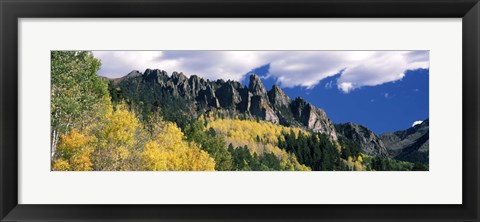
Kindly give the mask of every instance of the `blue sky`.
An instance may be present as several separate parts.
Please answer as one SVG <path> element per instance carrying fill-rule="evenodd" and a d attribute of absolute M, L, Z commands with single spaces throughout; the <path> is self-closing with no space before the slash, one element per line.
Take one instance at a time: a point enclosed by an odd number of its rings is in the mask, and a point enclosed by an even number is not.
<path fill-rule="evenodd" d="M 424 51 L 93 51 L 94 55 L 102 61 L 102 67 L 98 74 L 112 78 L 121 77 L 133 70 L 143 71 L 148 68 L 165 70 L 170 73 L 174 71 L 182 72 L 188 76 L 194 74 L 212 80 L 221 78 L 235 80 L 247 84 L 249 74 L 255 73 L 261 76 L 268 91 L 273 84 L 278 84 L 292 98 L 299 96 L 325 110 L 334 123 L 353 122 L 364 125 L 379 134 L 408 128 L 416 121 L 428 119 L 429 107 L 429 51 Z"/>
<path fill-rule="evenodd" d="M 424 120 L 429 117 L 429 69 L 406 70 L 405 75 L 402 79 L 374 86 L 365 86 L 346 93 L 337 87 L 336 84 L 341 75 L 340 73 L 322 80 L 318 84 L 311 88 L 301 87 L 293 87 L 283 88 L 286 94 L 292 98 L 301 97 L 326 111 L 329 118 L 335 123 L 353 122 L 366 126 L 377 134 L 405 129 L 411 127 L 414 122 Z M 268 77 L 268 65 L 267 65 L 251 71 L 261 75 L 266 88 L 269 89 L 278 81 L 272 77 Z M 242 83 L 247 84 L 246 79 Z"/>

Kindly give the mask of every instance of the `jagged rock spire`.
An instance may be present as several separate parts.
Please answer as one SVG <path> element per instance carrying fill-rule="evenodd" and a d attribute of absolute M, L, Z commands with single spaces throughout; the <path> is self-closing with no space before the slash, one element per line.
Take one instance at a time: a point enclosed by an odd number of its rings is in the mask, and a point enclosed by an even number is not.
<path fill-rule="evenodd" d="M 253 96 L 256 96 L 267 97 L 267 92 L 259 76 L 255 74 L 250 75 L 249 90 L 251 92 Z"/>
<path fill-rule="evenodd" d="M 291 102 L 291 100 L 278 85 L 274 84 L 272 87 L 272 88 L 268 93 L 268 95 L 270 102 L 273 106 L 280 107 L 282 106 L 287 107 Z"/>

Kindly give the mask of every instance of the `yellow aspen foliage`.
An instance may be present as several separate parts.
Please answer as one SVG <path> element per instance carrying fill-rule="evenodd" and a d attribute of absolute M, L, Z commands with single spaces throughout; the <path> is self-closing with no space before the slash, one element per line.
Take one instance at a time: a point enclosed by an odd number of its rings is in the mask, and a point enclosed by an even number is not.
<path fill-rule="evenodd" d="M 198 148 L 195 143 L 189 143 L 188 149 L 185 153 L 186 160 L 183 165 L 182 165 L 184 169 L 182 170 L 201 171 L 211 171 L 215 170 L 215 163 L 214 159 L 210 157 L 208 153 Z"/>
<path fill-rule="evenodd" d="M 120 160 L 126 160 L 130 155 L 130 154 L 127 148 L 126 148 L 122 146 L 120 147 L 118 147 L 117 150 L 118 155 Z"/>
<path fill-rule="evenodd" d="M 360 154 L 357 158 L 358 163 L 359 162 L 363 162 L 363 159 L 361 155 Z"/>
<path fill-rule="evenodd" d="M 342 151 L 342 147 L 338 141 L 334 141 L 334 144 L 337 150 L 340 152 Z"/>
<path fill-rule="evenodd" d="M 73 170 L 80 171 L 88 171 L 92 170 L 93 163 L 92 162 L 90 156 L 93 151 L 93 148 L 91 147 L 85 147 L 83 151 L 77 155 L 73 156 L 70 160 L 70 165 Z"/>
<path fill-rule="evenodd" d="M 197 119 L 200 123 L 205 124 L 206 120 L 204 115 L 202 114 L 197 118 L 199 119 Z"/>
<path fill-rule="evenodd" d="M 365 169 L 363 165 L 358 160 L 354 162 L 354 167 L 355 171 L 364 171 Z"/>
<path fill-rule="evenodd" d="M 57 171 L 66 171 L 70 170 L 70 165 L 67 160 L 62 159 L 58 159 L 54 161 L 53 160 L 52 169 L 52 170 Z"/>
<path fill-rule="evenodd" d="M 152 171 L 166 170 L 167 168 L 167 163 L 168 159 L 166 151 L 162 150 L 158 143 L 154 141 L 151 141 L 147 143 L 146 142 L 144 150 L 141 156 L 145 170 L 154 170 Z"/>
<path fill-rule="evenodd" d="M 159 133 L 154 135 L 154 139 L 145 144 L 144 150 L 141 154 L 142 164 L 145 168 L 145 170 L 164 171 L 205 171 L 214 170 L 215 164 L 214 159 L 209 156 L 207 152 L 201 150 L 193 143 L 189 143 L 184 140 L 184 136 L 181 130 L 173 123 L 168 123 L 163 122 L 158 123 Z"/>
<path fill-rule="evenodd" d="M 282 170 L 291 171 L 311 171 L 311 169 L 309 167 L 299 163 L 295 156 L 286 152 L 282 150 L 277 156 L 280 158 L 280 166 Z"/>
<path fill-rule="evenodd" d="M 155 137 L 156 141 L 157 141 L 161 144 L 168 149 L 173 150 L 178 150 L 176 149 L 183 145 L 182 143 L 184 138 L 183 132 L 173 123 L 161 123 L 163 126 L 160 133 L 158 133 Z"/>
<path fill-rule="evenodd" d="M 345 162 L 347 166 L 351 169 L 355 169 L 354 168 L 355 163 L 352 156 L 348 156 L 346 161 Z"/>
<path fill-rule="evenodd" d="M 127 106 L 121 103 L 117 105 L 116 110 L 108 115 L 98 132 L 97 131 L 99 141 L 97 146 L 98 148 L 94 153 L 95 170 L 131 170 L 133 162 L 128 160 L 134 152 L 138 137 L 138 131 L 141 129 L 139 121 L 133 112 L 128 110 Z"/>
<path fill-rule="evenodd" d="M 240 147 L 247 146 L 250 150 L 250 152 L 260 155 L 264 153 L 274 153 L 280 160 L 282 170 L 310 170 L 310 168 L 304 165 L 300 164 L 296 158 L 277 146 L 280 138 L 281 141 L 282 137 L 282 133 L 293 131 L 297 137 L 300 132 L 306 135 L 309 135 L 309 133 L 299 128 L 295 128 L 287 127 L 266 121 L 259 121 L 232 119 L 222 119 L 210 117 L 207 122 L 206 130 L 207 129 L 213 128 L 217 134 L 225 136 L 226 143 L 231 144 L 235 147 Z"/>
<path fill-rule="evenodd" d="M 93 151 L 92 143 L 96 141 L 95 137 L 87 135 L 85 132 L 81 133 L 74 129 L 67 134 L 62 136 L 61 137 L 60 142 L 57 149 L 56 159 L 52 165 L 53 170 L 62 170 L 85 171 L 92 170 L 92 166 L 93 164 L 90 157 Z"/>
<path fill-rule="evenodd" d="M 352 156 L 348 156 L 347 159 L 348 162 L 351 163 L 349 162 L 353 163 L 353 157 Z"/>
<path fill-rule="evenodd" d="M 128 110 L 125 104 L 119 104 L 116 109 L 112 114 L 108 116 L 108 121 L 107 125 L 104 130 L 104 138 L 109 142 L 115 142 L 116 144 L 129 146 L 133 145 L 135 136 L 135 132 L 139 126 L 139 122 L 134 113 Z"/>
<path fill-rule="evenodd" d="M 278 144 L 278 140 L 281 136 L 283 132 L 288 132 L 292 129 L 297 136 L 300 131 L 307 135 L 309 133 L 299 128 L 292 128 L 283 126 L 266 121 L 257 121 L 233 119 L 209 119 L 206 129 L 213 128 L 217 134 L 226 136 L 227 143 L 232 143 L 235 147 L 247 145 L 254 152 L 260 154 L 266 151 L 276 153 L 276 150 L 271 150 L 268 148 L 273 148 Z M 265 147 L 264 144 L 272 144 L 272 147 Z"/>
<path fill-rule="evenodd" d="M 346 163 L 348 167 L 349 167 L 356 171 L 362 171 L 366 170 L 366 167 L 363 163 L 363 157 L 360 155 L 359 155 L 356 160 L 352 156 L 348 156 L 347 159 Z"/>

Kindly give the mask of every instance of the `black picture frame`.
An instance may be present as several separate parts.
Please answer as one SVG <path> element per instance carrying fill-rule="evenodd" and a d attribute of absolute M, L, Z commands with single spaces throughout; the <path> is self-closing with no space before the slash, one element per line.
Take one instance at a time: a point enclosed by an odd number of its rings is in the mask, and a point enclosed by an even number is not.
<path fill-rule="evenodd" d="M 2 221 L 149 221 L 153 220 L 166 221 L 338 221 L 479 221 L 479 196 L 479 123 L 480 25 L 480 5 L 478 0 L 298 0 L 146 0 L 139 1 L 131 0 L 111 1 L 107 0 L 0 0 L 1 57 L 0 94 L 0 217 Z M 463 204 L 459 205 L 28 205 L 18 204 L 18 104 L 18 18 L 75 18 L 77 17 L 100 18 L 163 17 L 201 17 L 224 18 L 228 17 L 289 18 L 300 17 L 309 18 L 313 17 L 410 18 L 439 18 L 450 17 L 462 18 L 463 70 L 462 76 L 463 140 Z"/>

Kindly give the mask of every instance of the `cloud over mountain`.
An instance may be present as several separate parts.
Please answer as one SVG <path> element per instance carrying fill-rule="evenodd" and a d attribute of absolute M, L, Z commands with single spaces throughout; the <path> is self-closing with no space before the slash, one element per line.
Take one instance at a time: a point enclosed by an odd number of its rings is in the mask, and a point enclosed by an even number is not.
<path fill-rule="evenodd" d="M 423 51 L 94 51 L 94 55 L 102 61 L 101 75 L 111 77 L 120 77 L 133 70 L 143 71 L 147 68 L 160 68 L 169 72 L 180 71 L 187 75 L 197 75 L 211 80 L 218 79 L 242 80 L 251 70 L 266 64 L 270 64 L 269 77 L 273 77 L 283 87 L 291 87 L 300 86 L 308 88 L 314 87 L 324 78 L 340 73 L 336 86 L 345 93 L 364 86 L 373 86 L 402 79 L 405 71 L 421 68 L 429 68 L 429 51 Z"/>
<path fill-rule="evenodd" d="M 418 121 L 414 121 L 412 125 L 413 128 L 415 126 L 423 123 L 424 122 L 420 120 Z"/>

